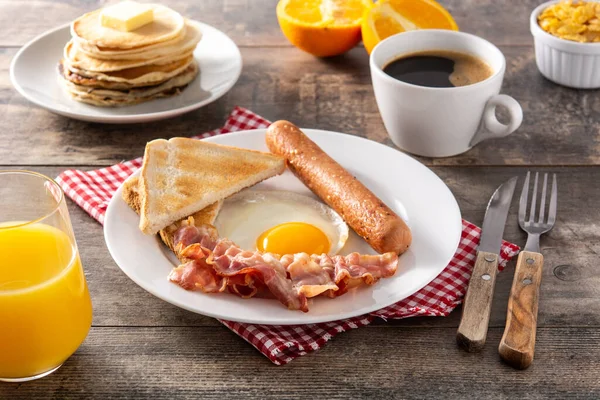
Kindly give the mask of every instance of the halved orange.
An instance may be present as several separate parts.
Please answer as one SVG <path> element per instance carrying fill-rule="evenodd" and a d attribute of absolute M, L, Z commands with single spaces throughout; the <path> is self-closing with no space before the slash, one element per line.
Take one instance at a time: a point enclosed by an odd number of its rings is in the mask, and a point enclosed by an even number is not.
<path fill-rule="evenodd" d="M 402 32 L 420 29 L 441 29 L 458 30 L 458 27 L 450 13 L 434 0 L 379 0 L 365 15 L 362 24 L 362 37 L 364 45 L 369 54 L 378 42 L 392 35 Z"/>
<path fill-rule="evenodd" d="M 361 20 L 366 10 L 372 6 L 372 0 L 280 0 L 277 6 L 276 11 L 280 27 L 287 39 L 295 46 L 315 56 L 324 57 L 342 54 L 355 46 L 361 40 Z"/>

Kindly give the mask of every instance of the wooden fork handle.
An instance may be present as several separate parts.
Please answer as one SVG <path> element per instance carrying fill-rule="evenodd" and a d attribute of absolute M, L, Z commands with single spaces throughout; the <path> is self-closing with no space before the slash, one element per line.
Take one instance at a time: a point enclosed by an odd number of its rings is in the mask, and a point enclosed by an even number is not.
<path fill-rule="evenodd" d="M 502 359 L 512 366 L 519 369 L 525 369 L 532 363 L 534 356 L 537 323 L 538 305 L 543 263 L 543 255 L 535 252 L 524 251 L 519 254 L 508 304 L 506 326 L 499 347 L 499 353 Z"/>
<path fill-rule="evenodd" d="M 477 257 L 464 302 L 461 320 L 457 333 L 457 343 L 468 351 L 473 352 L 481 351 L 483 349 L 486 339 L 493 296 L 498 266 L 499 255 L 481 251 L 477 253 Z"/>

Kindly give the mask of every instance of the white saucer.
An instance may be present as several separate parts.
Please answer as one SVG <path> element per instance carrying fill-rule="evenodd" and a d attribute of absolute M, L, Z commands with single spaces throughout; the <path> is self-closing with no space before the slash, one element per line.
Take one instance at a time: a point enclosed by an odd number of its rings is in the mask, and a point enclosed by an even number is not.
<path fill-rule="evenodd" d="M 40 35 L 24 46 L 16 55 L 12 61 L 10 68 L 11 81 L 18 92 L 30 101 L 52 112 L 79 120 L 104 123 L 141 123 L 174 117 L 209 104 L 224 95 L 235 83 L 239 77 L 242 67 L 242 59 L 238 48 L 232 40 L 222 32 L 211 26 L 199 22 L 203 36 L 194 53 L 201 72 L 179 95 L 169 98 L 159 99 L 136 105 L 117 108 L 96 107 L 75 101 L 67 94 L 59 84 L 58 63 L 62 56 L 64 47 L 71 37 L 68 24 Z"/>
<path fill-rule="evenodd" d="M 412 230 L 413 242 L 408 251 L 401 256 L 398 271 L 393 277 L 381 280 L 373 286 L 358 288 L 335 299 L 317 297 L 309 300 L 309 313 L 288 310 L 276 300 L 252 298 L 244 299 L 228 293 L 212 294 L 187 291 L 167 280 L 167 276 L 176 263 L 175 258 L 156 236 L 145 235 L 138 229 L 139 217 L 121 198 L 122 187 L 116 192 L 108 207 L 105 218 L 104 234 L 108 249 L 118 265 L 133 281 L 152 294 L 179 307 L 201 314 L 228 320 L 259 324 L 280 325 L 319 323 L 366 314 L 395 303 L 411 295 L 432 281 L 449 263 L 458 247 L 462 228 L 460 210 L 454 197 L 445 184 L 430 170 L 411 157 L 391 148 L 363 138 L 333 132 L 307 129 L 305 133 L 325 151 L 353 174 L 397 213 L 405 219 Z M 211 142 L 268 152 L 264 138 L 266 129 L 225 134 L 205 139 Z M 282 175 L 269 179 L 254 187 L 263 190 L 289 190 L 315 197 L 289 170 Z M 345 254 L 355 251 L 362 253 L 374 253 L 367 243 L 351 231 L 349 240 L 339 254 Z"/>

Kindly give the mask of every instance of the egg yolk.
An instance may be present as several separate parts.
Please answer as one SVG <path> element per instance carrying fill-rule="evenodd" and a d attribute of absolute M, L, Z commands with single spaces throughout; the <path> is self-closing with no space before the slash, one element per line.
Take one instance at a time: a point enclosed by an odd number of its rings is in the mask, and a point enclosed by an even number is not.
<path fill-rule="evenodd" d="M 257 240 L 257 250 L 264 252 L 269 252 L 279 254 L 291 254 L 304 252 L 310 254 L 318 254 L 327 253 L 330 249 L 330 243 L 327 236 L 318 228 L 310 224 L 299 222 L 290 222 L 281 224 L 271 228 L 261 234 Z"/>

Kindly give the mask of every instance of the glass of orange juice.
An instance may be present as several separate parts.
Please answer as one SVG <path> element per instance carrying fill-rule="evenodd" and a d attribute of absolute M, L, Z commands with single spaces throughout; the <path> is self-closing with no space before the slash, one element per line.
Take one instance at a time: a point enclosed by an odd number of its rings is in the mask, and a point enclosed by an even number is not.
<path fill-rule="evenodd" d="M 92 305 L 76 244 L 63 192 L 55 181 L 38 173 L 26 171 L 0 171 L 0 380 L 16 382 L 30 380 L 46 376 L 60 367 L 67 358 L 73 354 L 87 336 L 92 320 Z"/>

